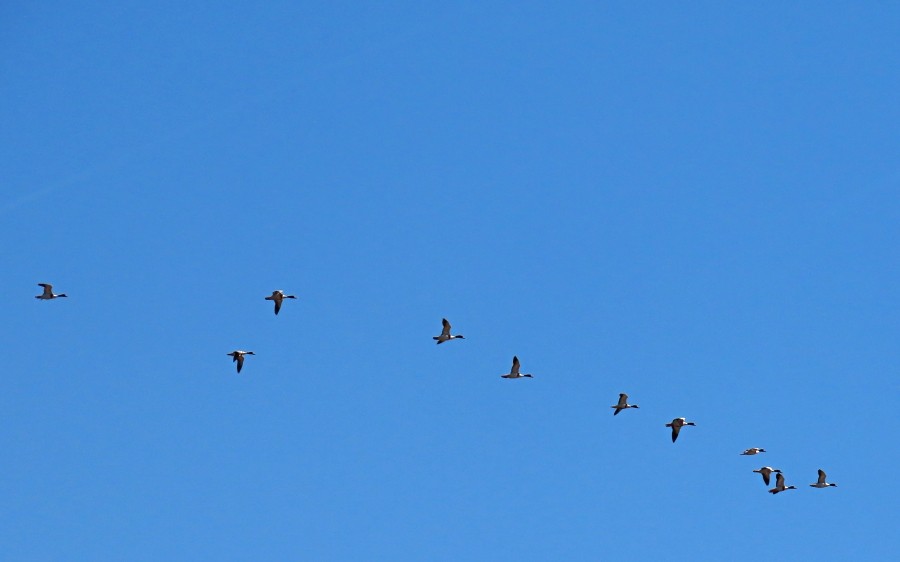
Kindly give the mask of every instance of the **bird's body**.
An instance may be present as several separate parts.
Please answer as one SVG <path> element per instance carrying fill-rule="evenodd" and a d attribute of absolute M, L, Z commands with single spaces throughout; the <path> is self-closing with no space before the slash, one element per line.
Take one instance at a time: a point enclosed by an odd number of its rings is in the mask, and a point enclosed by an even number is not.
<path fill-rule="evenodd" d="M 780 469 L 775 469 L 771 467 L 765 466 L 757 470 L 753 470 L 753 472 L 761 474 L 765 485 L 770 485 L 770 477 L 772 473 L 781 473 Z"/>
<path fill-rule="evenodd" d="M 512 366 L 510 372 L 506 374 L 501 375 L 502 378 L 512 379 L 526 377 L 533 378 L 532 374 L 520 374 L 520 363 L 517 357 L 518 356 L 514 356 Z"/>
<path fill-rule="evenodd" d="M 438 345 L 447 341 L 454 339 L 465 339 L 463 335 L 451 335 L 451 325 L 445 317 L 442 321 L 442 333 L 438 336 L 433 337 Z"/>
<path fill-rule="evenodd" d="M 682 417 L 673 419 L 671 423 L 664 425 L 668 427 L 672 428 L 672 440 L 673 444 L 676 441 L 682 427 L 685 426 L 696 426 L 695 422 L 690 422 L 686 421 L 686 418 Z"/>
<path fill-rule="evenodd" d="M 639 408 L 639 405 L 627 404 L 628 395 L 624 393 L 620 393 L 618 403 L 610 407 L 615 408 L 614 416 L 618 414 L 621 410 L 629 408 Z"/>
<path fill-rule="evenodd" d="M 776 477 L 776 483 L 775 487 L 769 490 L 768 489 L 769 493 L 775 494 L 791 489 L 796 489 L 796 487 L 792 485 L 786 487 L 784 483 L 784 478 L 783 474 L 779 472 Z"/>
<path fill-rule="evenodd" d="M 811 487 L 820 488 L 835 487 L 838 485 L 834 483 L 826 483 L 826 474 L 823 470 L 819 469 L 818 472 L 818 478 L 816 483 L 810 485 Z"/>
<path fill-rule="evenodd" d="M 255 355 L 254 351 L 246 351 L 236 350 L 226 355 L 233 356 L 233 362 L 237 362 L 237 372 L 240 373 L 242 369 L 245 355 Z"/>
<path fill-rule="evenodd" d="M 35 297 L 36 299 L 45 300 L 49 300 L 62 297 L 67 297 L 67 294 L 54 294 L 52 290 L 52 285 L 47 283 L 39 283 L 38 286 L 42 286 L 43 290 L 42 294 Z"/>
<path fill-rule="evenodd" d="M 274 309 L 275 315 L 278 315 L 282 305 L 283 299 L 296 299 L 297 297 L 293 295 L 285 295 L 283 291 L 279 290 L 274 290 L 271 295 L 265 298 L 265 300 L 270 300 L 274 301 Z"/>
<path fill-rule="evenodd" d="M 745 456 L 755 455 L 759 453 L 767 452 L 764 450 L 766 449 L 758 448 L 750 448 L 741 453 L 741 455 L 747 455 Z"/>

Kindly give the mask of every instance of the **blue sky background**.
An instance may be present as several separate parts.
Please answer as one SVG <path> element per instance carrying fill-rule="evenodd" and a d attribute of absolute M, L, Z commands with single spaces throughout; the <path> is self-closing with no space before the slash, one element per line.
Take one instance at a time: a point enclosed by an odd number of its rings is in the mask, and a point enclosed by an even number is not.
<path fill-rule="evenodd" d="M 0 539 L 5 560 L 599 560 L 888 559 L 897 553 L 898 291 L 900 8 L 888 3 L 773 3 L 725 7 L 720 3 L 446 3 L 270 2 L 266 4 L 131 2 L 6 2 L 0 9 L 0 243 L 5 377 L 0 378 Z M 752 468 L 776 466 L 800 489 L 772 497 Z M 264 297 L 275 288 L 298 294 L 276 318 Z M 673 446 L 664 424 L 680 415 L 697 421 Z M 434 346 L 444 315 L 467 340 Z M 515 353 L 535 379 L 502 380 Z M 69 299 L 37 302 L 38 282 L 50 282 Z M 239 377 L 226 352 L 255 349 Z M 642 407 L 611 417 L 619 391 Z M 811 490 L 819 467 L 840 487 Z M 737 455 L 753 445 L 770 451 L 754 458 Z"/>

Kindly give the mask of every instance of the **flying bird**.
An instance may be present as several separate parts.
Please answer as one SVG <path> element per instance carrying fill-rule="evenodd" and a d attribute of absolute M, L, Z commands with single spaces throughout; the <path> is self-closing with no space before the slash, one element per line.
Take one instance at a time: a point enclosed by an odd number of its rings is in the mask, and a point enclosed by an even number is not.
<path fill-rule="evenodd" d="M 757 455 L 755 454 L 766 452 L 765 449 L 759 448 L 750 448 L 741 453 L 741 455 Z"/>
<path fill-rule="evenodd" d="M 446 341 L 454 339 L 465 339 L 463 335 L 451 335 L 451 325 L 445 317 L 442 321 L 442 331 L 440 335 L 433 337 L 438 345 Z"/>
<path fill-rule="evenodd" d="M 671 423 L 664 425 L 672 428 L 672 440 L 673 444 L 676 441 L 680 431 L 683 426 L 695 426 L 695 423 L 686 421 L 686 418 L 682 417 L 673 419 Z"/>
<path fill-rule="evenodd" d="M 838 485 L 835 483 L 826 483 L 826 473 L 822 470 L 818 468 L 818 481 L 814 484 L 810 484 L 811 487 L 820 488 L 825 488 Z"/>
<path fill-rule="evenodd" d="M 514 356 L 512 366 L 510 372 L 506 374 L 501 375 L 502 378 L 513 379 L 517 378 L 526 377 L 533 378 L 531 374 L 520 374 L 520 363 L 517 357 L 518 356 Z"/>
<path fill-rule="evenodd" d="M 240 373 L 242 369 L 245 355 L 255 355 L 254 351 L 246 351 L 236 350 L 226 355 L 233 356 L 233 362 L 237 362 L 237 372 Z"/>
<path fill-rule="evenodd" d="M 775 487 L 767 491 L 773 494 L 776 494 L 783 491 L 791 489 L 796 489 L 794 485 L 785 487 L 783 474 L 779 472 L 776 477 L 776 483 Z"/>
<path fill-rule="evenodd" d="M 293 295 L 285 295 L 283 291 L 279 290 L 272 291 L 272 295 L 265 297 L 265 300 L 270 300 L 274 301 L 274 309 L 275 315 L 278 315 L 282 305 L 283 300 L 286 298 L 291 299 L 296 299 L 297 297 Z"/>
<path fill-rule="evenodd" d="M 772 473 L 781 473 L 780 469 L 775 469 L 771 467 L 765 466 L 757 470 L 753 470 L 752 472 L 761 474 L 765 485 L 769 486 L 770 482 L 770 477 Z"/>
<path fill-rule="evenodd" d="M 615 408 L 614 416 L 618 414 L 621 410 L 629 408 L 639 408 L 639 405 L 627 404 L 628 395 L 624 393 L 620 393 L 618 403 L 610 407 Z"/>
<path fill-rule="evenodd" d="M 54 294 L 52 290 L 52 284 L 44 283 L 40 283 L 37 285 L 43 287 L 43 291 L 41 295 L 38 295 L 34 298 L 42 300 L 49 300 L 62 297 L 67 297 L 67 294 Z"/>

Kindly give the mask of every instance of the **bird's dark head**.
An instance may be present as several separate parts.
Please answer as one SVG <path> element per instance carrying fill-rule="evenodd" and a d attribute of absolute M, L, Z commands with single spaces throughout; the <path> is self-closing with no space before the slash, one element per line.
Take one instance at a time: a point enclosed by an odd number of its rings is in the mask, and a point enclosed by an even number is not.
<path fill-rule="evenodd" d="M 67 297 L 67 295 L 65 294 L 59 294 L 55 296 L 59 297 Z"/>
<path fill-rule="evenodd" d="M 464 339 L 466 338 L 462 335 L 456 335 L 455 337 L 459 339 Z"/>
<path fill-rule="evenodd" d="M 631 408 L 639 408 L 639 406 L 637 405 L 630 405 Z"/>

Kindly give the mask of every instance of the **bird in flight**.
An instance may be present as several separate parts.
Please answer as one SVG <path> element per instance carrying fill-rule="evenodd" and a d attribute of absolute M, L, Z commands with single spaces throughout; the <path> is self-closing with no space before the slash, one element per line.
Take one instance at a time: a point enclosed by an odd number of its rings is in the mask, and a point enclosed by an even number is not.
<path fill-rule="evenodd" d="M 775 494 L 786 490 L 793 489 L 797 489 L 793 485 L 785 487 L 783 474 L 779 472 L 776 477 L 776 483 L 775 487 L 769 490 L 770 493 Z"/>
<path fill-rule="evenodd" d="M 627 404 L 628 395 L 624 393 L 620 393 L 618 403 L 610 407 L 615 408 L 614 416 L 618 414 L 621 410 L 629 408 L 639 408 L 639 405 Z"/>
<path fill-rule="evenodd" d="M 826 473 L 822 470 L 818 468 L 818 479 L 816 483 L 810 485 L 811 487 L 820 488 L 825 488 L 838 485 L 835 483 L 826 483 Z"/>
<path fill-rule="evenodd" d="M 772 473 L 781 473 L 780 469 L 775 469 L 771 467 L 765 466 L 757 470 L 753 470 L 753 472 L 761 474 L 765 485 L 770 485 L 770 477 Z"/>
<path fill-rule="evenodd" d="M 672 440 L 673 444 L 676 441 L 680 431 L 683 426 L 695 426 L 695 423 L 686 421 L 686 418 L 682 417 L 673 419 L 671 423 L 665 425 L 672 428 Z"/>
<path fill-rule="evenodd" d="M 766 452 L 765 449 L 759 448 L 750 448 L 741 453 L 741 455 L 757 455 L 755 454 Z"/>
<path fill-rule="evenodd" d="M 34 298 L 42 300 L 49 300 L 62 297 L 67 297 L 67 294 L 54 294 L 52 290 L 52 284 L 44 283 L 40 283 L 37 285 L 43 287 L 43 291 L 41 295 L 38 295 Z"/>
<path fill-rule="evenodd" d="M 454 339 L 465 339 L 463 335 L 451 335 L 451 325 L 445 317 L 442 321 L 442 331 L 440 335 L 433 337 L 438 345 L 446 341 Z"/>
<path fill-rule="evenodd" d="M 533 378 L 532 374 L 520 374 L 520 363 L 518 358 L 514 355 L 512 366 L 510 372 L 506 374 L 501 375 L 502 378 L 512 379 L 526 377 Z"/>
<path fill-rule="evenodd" d="M 287 298 L 290 299 L 296 299 L 297 297 L 293 295 L 285 295 L 283 291 L 279 290 L 274 290 L 271 295 L 265 298 L 265 300 L 270 300 L 274 301 L 274 311 L 275 315 L 278 315 L 282 305 L 283 300 Z"/>
<path fill-rule="evenodd" d="M 246 351 L 236 350 L 226 355 L 233 356 L 233 362 L 237 362 L 237 372 L 240 373 L 242 369 L 245 355 L 255 355 L 254 351 Z"/>

